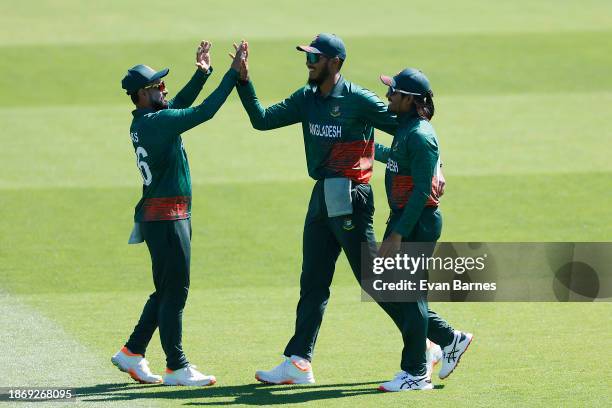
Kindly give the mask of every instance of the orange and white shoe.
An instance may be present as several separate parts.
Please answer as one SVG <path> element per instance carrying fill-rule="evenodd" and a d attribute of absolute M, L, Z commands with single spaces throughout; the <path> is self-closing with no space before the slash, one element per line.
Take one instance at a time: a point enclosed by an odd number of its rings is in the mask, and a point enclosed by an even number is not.
<path fill-rule="evenodd" d="M 120 371 L 128 373 L 135 381 L 145 384 L 156 384 L 162 382 L 162 377 L 152 373 L 148 365 L 148 361 L 140 354 L 132 353 L 125 345 L 124 347 L 113 356 L 112 356 L 111 361 Z"/>
<path fill-rule="evenodd" d="M 273 384 L 310 384 L 315 383 L 312 367 L 310 362 L 307 360 L 298 356 L 293 355 L 289 358 L 285 357 L 283 362 L 271 370 L 267 371 L 256 371 L 255 378 L 262 383 Z"/>
<path fill-rule="evenodd" d="M 166 369 L 166 373 L 163 378 L 164 385 L 191 386 L 210 386 L 216 384 L 216 378 L 212 375 L 206 375 L 196 370 L 196 366 L 191 364 L 187 366 L 177 370 Z"/>
<path fill-rule="evenodd" d="M 426 352 L 427 376 L 431 381 L 433 370 L 437 364 L 441 361 L 443 357 L 443 353 L 441 347 L 428 339 L 426 340 L 427 346 Z"/>

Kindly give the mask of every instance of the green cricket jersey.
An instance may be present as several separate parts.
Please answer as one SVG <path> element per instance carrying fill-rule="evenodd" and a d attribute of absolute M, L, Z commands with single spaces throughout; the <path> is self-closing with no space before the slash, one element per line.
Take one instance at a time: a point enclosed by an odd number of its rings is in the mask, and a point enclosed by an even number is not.
<path fill-rule="evenodd" d="M 442 177 L 440 170 L 438 141 L 434 130 L 430 122 L 415 115 L 400 115 L 398 119 L 400 125 L 393 139 L 391 149 L 376 142 L 375 151 L 375 159 L 386 164 L 385 185 L 389 205 L 392 211 L 403 211 L 400 220 L 395 228 L 395 232 L 407 237 L 418 220 L 424 207 L 437 207 L 439 203 Z"/>
<path fill-rule="evenodd" d="M 334 87 L 328 95 L 323 97 L 317 87 L 308 85 L 299 89 L 283 101 L 264 109 L 259 102 L 251 82 L 241 83 L 237 86 L 238 93 L 252 124 L 255 129 L 262 130 L 273 129 L 301 122 L 309 176 L 316 180 L 335 177 L 347 177 L 357 183 L 367 183 L 372 174 L 374 155 L 374 127 L 393 134 L 398 126 L 395 116 L 388 112 L 385 104 L 373 93 L 340 77 Z"/>
<path fill-rule="evenodd" d="M 169 108 L 156 111 L 149 109 L 137 109 L 132 112 L 133 116 L 130 133 L 136 155 L 137 163 L 143 178 L 143 194 L 135 209 L 135 222 L 185 219 L 190 217 L 191 209 L 191 181 L 188 161 L 180 134 L 212 118 L 224 102 L 234 87 L 238 76 L 237 72 L 231 69 L 226 73 L 217 89 L 199 105 L 189 108 L 197 97 L 213 68 L 206 73 L 198 70 L 180 92 L 169 103 Z"/>

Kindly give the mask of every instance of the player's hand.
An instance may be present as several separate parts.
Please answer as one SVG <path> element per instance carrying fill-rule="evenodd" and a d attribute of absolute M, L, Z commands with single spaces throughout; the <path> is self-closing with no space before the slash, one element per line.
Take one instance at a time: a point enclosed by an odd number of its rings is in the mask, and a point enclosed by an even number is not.
<path fill-rule="evenodd" d="M 402 236 L 394 231 L 384 240 L 378 252 L 378 257 L 391 257 L 395 255 L 399 251 L 401 244 L 402 240 Z"/>
<path fill-rule="evenodd" d="M 240 78 L 241 81 L 248 81 L 249 78 L 248 73 L 248 52 L 249 54 L 248 46 L 248 42 L 244 42 L 244 57 L 241 61 Z"/>
<path fill-rule="evenodd" d="M 248 45 L 249 44 L 245 41 L 243 39 L 239 45 L 233 44 L 235 50 L 235 54 L 230 53 L 229 55 L 232 60 L 231 68 L 240 74 L 242 72 L 248 74 L 246 62 Z"/>
<path fill-rule="evenodd" d="M 444 193 L 445 187 L 445 180 L 444 176 L 442 172 L 441 166 L 440 164 L 440 169 L 438 182 L 439 194 L 440 198 Z"/>
<path fill-rule="evenodd" d="M 210 50 L 213 45 L 209 42 L 203 40 L 197 49 L 196 56 L 196 66 L 203 72 L 207 72 L 210 67 Z"/>

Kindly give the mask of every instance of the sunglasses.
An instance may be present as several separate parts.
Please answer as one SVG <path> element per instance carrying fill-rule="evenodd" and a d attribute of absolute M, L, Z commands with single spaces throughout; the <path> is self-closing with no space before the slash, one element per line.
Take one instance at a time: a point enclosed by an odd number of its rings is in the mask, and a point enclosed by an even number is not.
<path fill-rule="evenodd" d="M 418 93 L 410 92 L 401 90 L 393 87 L 394 86 L 389 86 L 387 93 L 388 96 L 390 96 L 396 93 L 400 93 L 408 95 L 412 95 L 419 96 L 422 94 Z"/>
<path fill-rule="evenodd" d="M 164 92 L 166 89 L 165 83 L 166 82 L 162 81 L 160 83 L 148 85 L 148 86 L 143 87 L 143 89 L 158 89 L 160 92 Z"/>
<path fill-rule="evenodd" d="M 325 55 L 314 53 L 307 52 L 306 55 L 306 59 L 307 63 L 311 64 L 315 64 L 319 62 L 321 57 Z"/>

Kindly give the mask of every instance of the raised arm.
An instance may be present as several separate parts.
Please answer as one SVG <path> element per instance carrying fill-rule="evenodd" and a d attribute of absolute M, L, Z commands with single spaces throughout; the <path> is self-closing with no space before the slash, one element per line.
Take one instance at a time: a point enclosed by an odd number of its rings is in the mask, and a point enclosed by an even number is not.
<path fill-rule="evenodd" d="M 286 126 L 297 123 L 301 121 L 301 115 L 300 108 L 302 104 L 303 91 L 299 90 L 283 101 L 269 107 L 265 108 L 261 105 L 256 95 L 254 87 L 252 83 L 249 79 L 248 70 L 248 43 L 244 43 L 245 57 L 242 61 L 240 73 L 240 80 L 237 86 L 237 90 L 241 101 L 249 117 L 251 123 L 254 128 L 260 130 L 268 130 Z"/>
<path fill-rule="evenodd" d="M 239 77 L 244 49 L 244 41 L 237 49 L 236 55 L 233 58 L 231 67 L 224 76 L 218 87 L 199 105 L 194 107 L 183 109 L 166 109 L 157 112 L 154 117 L 157 126 L 163 131 L 170 133 L 182 133 L 212 118 L 223 104 L 233 89 Z"/>
<path fill-rule="evenodd" d="M 155 116 L 156 125 L 164 131 L 171 133 L 182 133 L 212 118 L 223 104 L 233 89 L 238 77 L 238 71 L 231 69 L 227 71 L 218 87 L 199 105 L 184 109 L 165 109 L 157 112 Z"/>
<path fill-rule="evenodd" d="M 199 46 L 196 52 L 196 62 L 197 70 L 185 86 L 178 92 L 176 96 L 169 101 L 168 105 L 170 109 L 183 109 L 191 106 L 201 91 L 206 81 L 212 72 L 212 69 L 210 63 L 210 49 L 212 45 L 209 41 L 202 41 Z"/>
<path fill-rule="evenodd" d="M 282 127 L 297 123 L 301 121 L 301 117 L 300 108 L 303 95 L 303 91 L 299 90 L 284 100 L 265 109 L 260 103 L 256 95 L 254 87 L 250 80 L 245 82 L 241 82 L 237 85 L 237 89 L 241 102 L 247 113 L 254 129 L 261 130 L 268 130 Z"/>
<path fill-rule="evenodd" d="M 367 123 L 374 127 L 387 133 L 393 135 L 395 134 L 398 127 L 397 119 L 395 115 L 388 111 L 387 106 L 377 95 L 370 91 L 364 90 L 361 96 L 361 112 Z"/>

